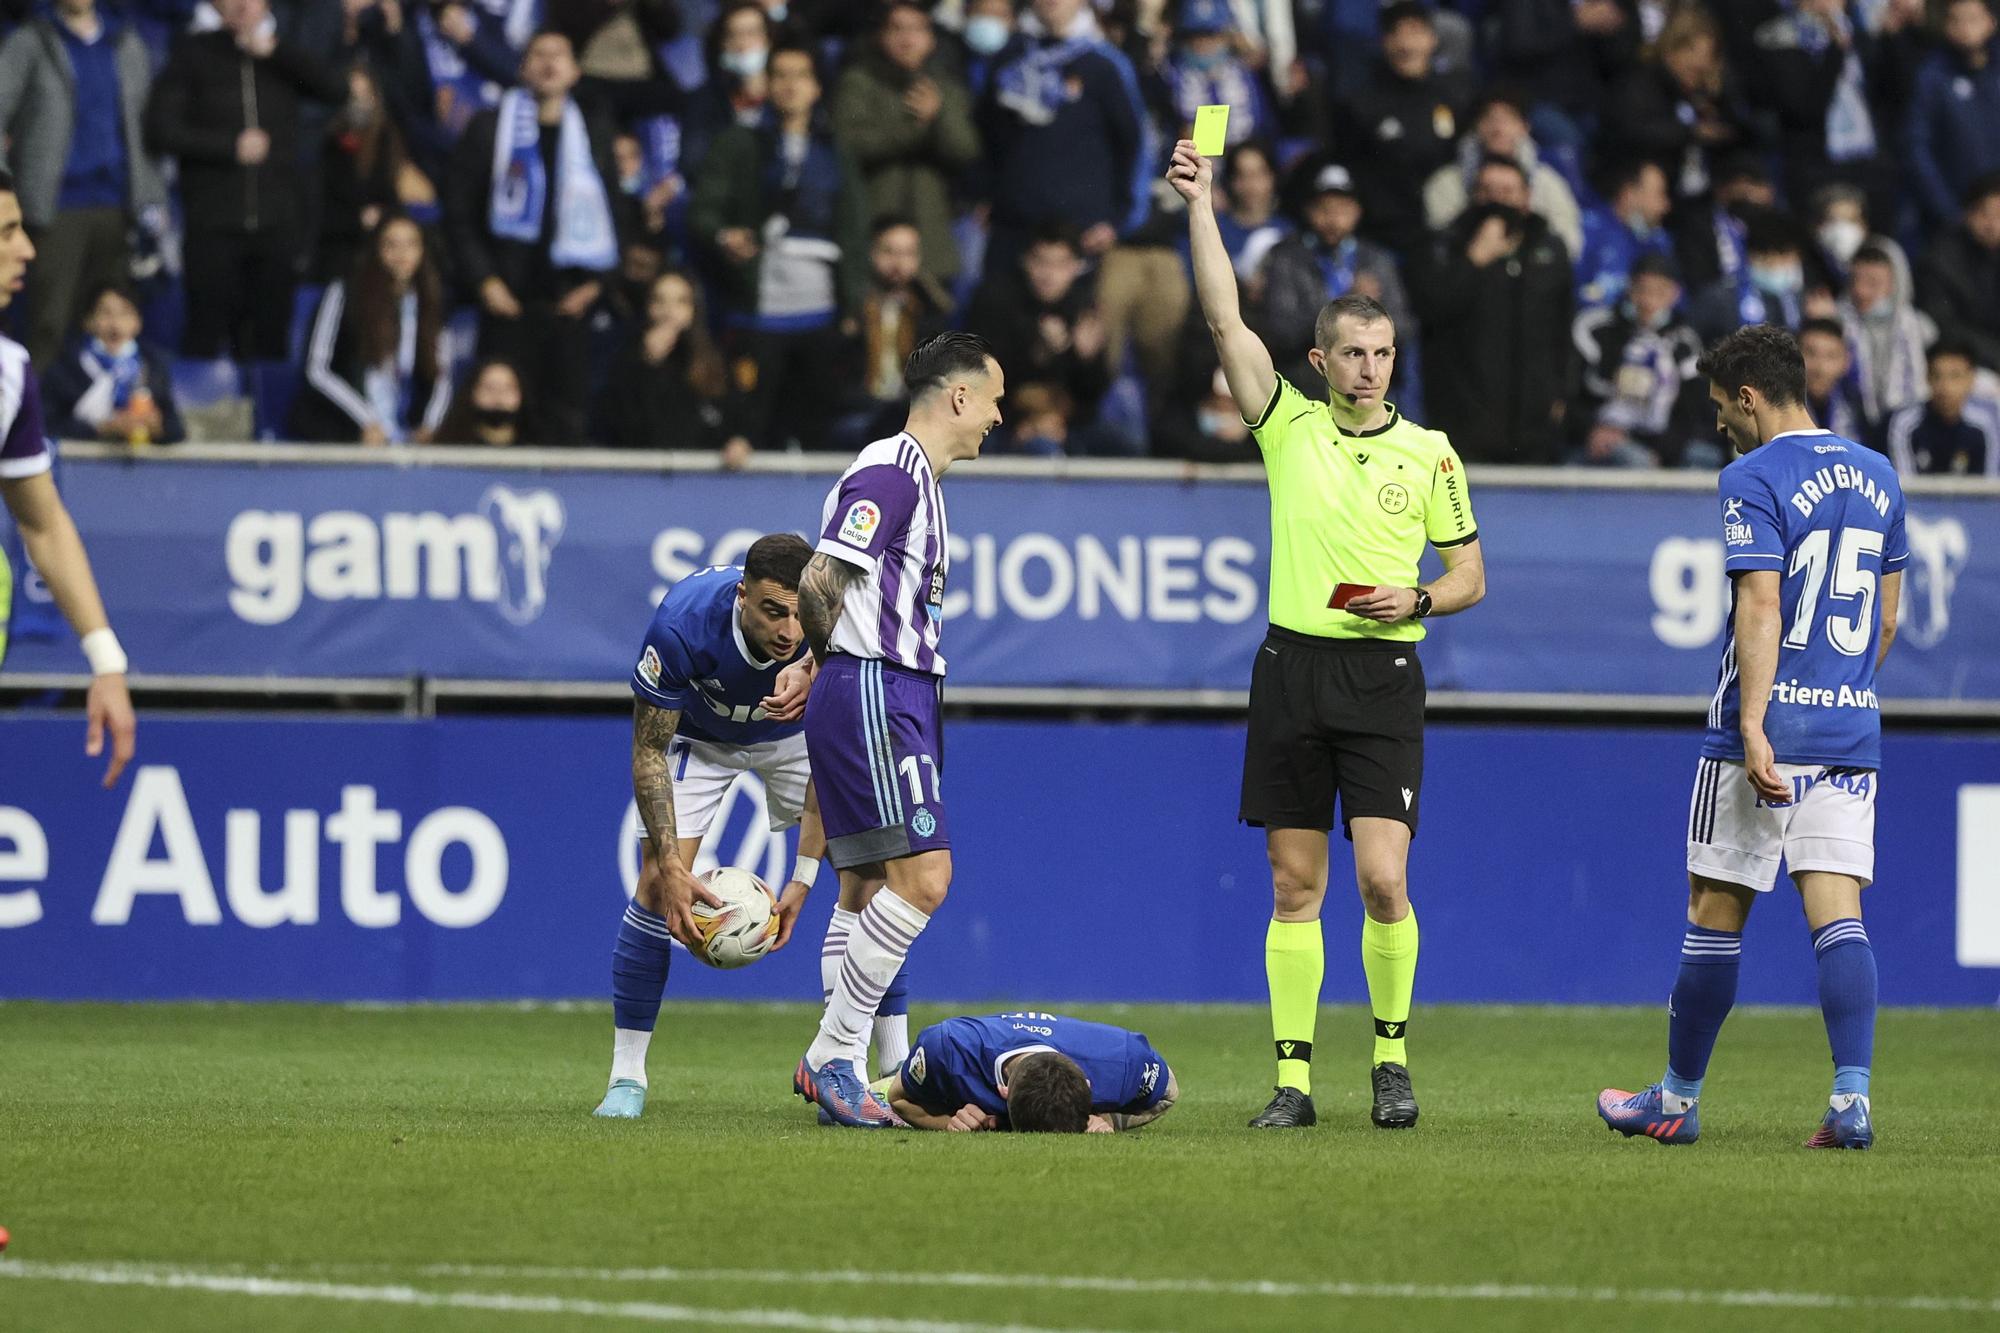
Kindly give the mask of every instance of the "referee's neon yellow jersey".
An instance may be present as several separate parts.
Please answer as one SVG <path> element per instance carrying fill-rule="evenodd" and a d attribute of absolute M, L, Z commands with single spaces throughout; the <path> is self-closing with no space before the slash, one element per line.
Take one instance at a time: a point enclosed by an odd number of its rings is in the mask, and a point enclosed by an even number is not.
<path fill-rule="evenodd" d="M 1338 583 L 1411 587 L 1419 583 L 1419 562 L 1427 544 L 1444 548 L 1472 541 L 1477 532 L 1462 464 L 1445 435 L 1404 420 L 1391 405 L 1389 422 L 1374 430 L 1352 435 L 1341 432 L 1327 403 L 1311 400 L 1280 375 L 1270 401 L 1251 427 L 1265 463 L 1271 502 L 1270 622 L 1280 627 L 1316 637 L 1418 641 L 1427 633 L 1421 620 L 1385 624 L 1329 607 Z"/>

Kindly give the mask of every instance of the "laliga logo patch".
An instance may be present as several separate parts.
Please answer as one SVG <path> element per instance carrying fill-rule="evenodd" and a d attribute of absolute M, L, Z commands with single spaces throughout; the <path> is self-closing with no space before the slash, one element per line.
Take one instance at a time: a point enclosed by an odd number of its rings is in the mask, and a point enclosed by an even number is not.
<path fill-rule="evenodd" d="M 1400 514 L 1408 508 L 1409 502 L 1408 492 L 1401 484 L 1389 483 L 1381 488 L 1378 494 L 1378 502 L 1383 510 L 1390 514 Z"/>
<path fill-rule="evenodd" d="M 858 548 L 866 548 L 881 520 L 881 511 L 877 505 L 867 500 L 857 500 L 847 511 L 838 534 L 840 541 Z"/>
<path fill-rule="evenodd" d="M 638 665 L 638 674 L 642 681 L 649 686 L 655 688 L 659 686 L 662 667 L 658 654 L 653 646 L 648 644 Z"/>
<path fill-rule="evenodd" d="M 912 1052 L 908 1059 L 906 1067 L 909 1079 L 914 1083 L 922 1083 L 926 1076 L 926 1058 L 924 1049 L 920 1044 Z"/>

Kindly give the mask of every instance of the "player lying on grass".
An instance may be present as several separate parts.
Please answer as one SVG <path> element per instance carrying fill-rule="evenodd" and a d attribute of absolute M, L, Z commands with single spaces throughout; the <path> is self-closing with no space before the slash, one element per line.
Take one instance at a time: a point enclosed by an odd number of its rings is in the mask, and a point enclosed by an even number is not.
<path fill-rule="evenodd" d="M 1143 1035 L 1113 1026 L 1048 1013 L 1026 1012 L 950 1019 L 921 1030 L 901 1069 L 874 1088 L 904 1122 L 913 1128 L 939 1131 L 1112 1132 L 1137 1128 L 1163 1116 L 1177 1102 L 1179 1091 L 1174 1075 Z"/>

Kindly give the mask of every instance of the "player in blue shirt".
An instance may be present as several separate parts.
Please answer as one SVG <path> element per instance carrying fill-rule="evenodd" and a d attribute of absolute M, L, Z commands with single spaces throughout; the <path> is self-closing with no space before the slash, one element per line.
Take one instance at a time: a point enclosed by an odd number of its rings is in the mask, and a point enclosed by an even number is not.
<path fill-rule="evenodd" d="M 1830 1104 L 1807 1147 L 1867 1149 L 1873 1140 L 1869 1085 L 1877 996 L 1877 965 L 1861 919 L 1860 894 L 1872 880 L 1881 733 L 1875 676 L 1894 639 L 1906 549 L 1904 499 L 1892 466 L 1879 453 L 1816 427 L 1806 410 L 1803 359 L 1792 334 L 1774 326 L 1751 326 L 1723 338 L 1701 362 L 1722 429 L 1741 456 L 1720 473 L 1719 494 L 1726 567 L 1733 580 L 1733 613 L 1694 787 L 1687 844 L 1691 892 L 1680 970 L 1670 1000 L 1669 1058 L 1664 1080 L 1636 1094 L 1608 1088 L 1598 1096 L 1598 1112 L 1613 1130 L 1670 1143 L 1693 1143 L 1699 1135 L 1698 1100 L 1711 1051 L 1736 994 L 1743 928 L 1755 896 L 1773 888 L 1781 858 L 1802 898 L 1816 953 L 1820 998 L 1835 1068 Z"/>
<path fill-rule="evenodd" d="M 610 1088 L 595 1115 L 629 1119 L 642 1114 L 647 1086 L 645 1058 L 665 987 L 672 939 L 694 941 L 693 901 L 718 902 L 690 869 L 725 794 L 743 773 L 755 771 L 763 781 L 773 832 L 802 823 L 797 866 L 779 901 L 777 949 L 787 943 L 826 849 L 810 781 L 802 712 L 809 676 L 798 662 L 805 644 L 797 613 L 797 582 L 812 549 L 795 534 L 774 534 L 752 544 L 743 565 L 713 567 L 683 578 L 668 592 L 653 617 L 630 684 L 636 697 L 631 758 L 634 789 L 644 830 L 636 898 L 625 908 L 613 957 L 615 1036 Z"/>
<path fill-rule="evenodd" d="M 1179 1088 L 1171 1069 L 1143 1035 L 1108 1025 L 1049 1013 L 1025 1012 L 948 1019 L 921 1030 L 900 1070 L 876 1086 L 895 1113 L 913 1129 L 959 1131 L 1010 1129 L 1023 1132 L 1109 1132 L 1136 1128 L 1162 1117 L 1178 1100 Z"/>

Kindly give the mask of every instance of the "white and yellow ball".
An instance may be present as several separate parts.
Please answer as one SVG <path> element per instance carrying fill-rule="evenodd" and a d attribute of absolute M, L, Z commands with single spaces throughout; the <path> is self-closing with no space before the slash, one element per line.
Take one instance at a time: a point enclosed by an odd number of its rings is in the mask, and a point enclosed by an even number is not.
<path fill-rule="evenodd" d="M 721 969 L 743 968 L 765 956 L 775 944 L 780 924 L 776 912 L 776 896 L 756 874 L 734 866 L 720 866 L 698 877 L 723 904 L 719 909 L 696 900 L 692 910 L 698 938 L 693 954 L 706 964 Z"/>

